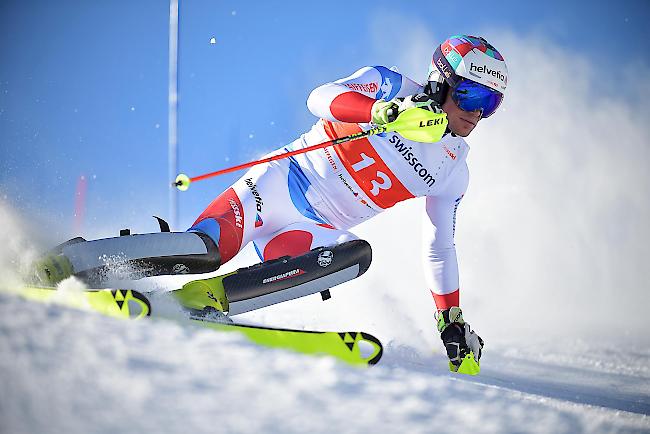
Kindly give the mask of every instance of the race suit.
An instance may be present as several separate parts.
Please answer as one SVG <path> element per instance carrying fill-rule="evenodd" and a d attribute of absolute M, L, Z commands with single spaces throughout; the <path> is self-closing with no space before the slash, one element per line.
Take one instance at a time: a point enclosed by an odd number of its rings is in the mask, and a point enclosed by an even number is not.
<path fill-rule="evenodd" d="M 223 263 L 229 260 L 251 240 L 261 260 L 302 254 L 315 247 L 331 245 L 358 238 L 348 230 L 403 200 L 425 196 L 427 216 L 424 235 L 424 255 L 426 279 L 438 310 L 459 305 L 458 269 L 454 241 L 456 211 L 468 185 L 467 153 L 469 148 L 463 138 L 447 133 L 438 143 L 421 143 L 407 140 L 396 131 L 321 149 L 254 167 L 211 203 L 190 229 L 208 234 L 218 243 Z M 384 66 L 363 67 L 350 76 L 321 86 L 312 91 L 307 102 L 308 109 L 320 119 L 312 128 L 290 144 L 268 155 L 299 149 L 371 128 L 371 107 L 377 99 L 389 100 L 423 92 L 423 86 Z"/>

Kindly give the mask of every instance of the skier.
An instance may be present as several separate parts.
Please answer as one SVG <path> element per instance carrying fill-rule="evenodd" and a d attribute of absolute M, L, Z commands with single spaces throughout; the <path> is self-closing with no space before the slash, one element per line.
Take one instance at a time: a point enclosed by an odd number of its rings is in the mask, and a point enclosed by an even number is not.
<path fill-rule="evenodd" d="M 457 369 L 466 355 L 472 353 L 478 363 L 484 342 L 464 321 L 459 305 L 458 269 L 454 241 L 456 211 L 468 185 L 468 168 L 465 160 L 469 147 L 463 138 L 469 135 L 481 119 L 492 116 L 500 105 L 507 82 L 507 68 L 500 53 L 483 38 L 458 34 L 443 42 L 434 52 L 426 83 L 421 85 L 396 71 L 382 66 L 364 67 L 347 77 L 321 86 L 312 91 L 307 100 L 308 109 L 320 119 L 312 128 L 290 144 L 270 154 L 283 153 L 352 134 L 394 121 L 401 112 L 413 107 L 425 108 L 448 122 L 444 135 L 436 143 L 422 143 L 408 140 L 397 132 L 385 133 L 255 166 L 211 203 L 184 235 L 199 235 L 207 247 L 205 272 L 230 260 L 251 241 L 264 264 L 284 256 L 299 257 L 318 246 L 336 246 L 358 239 L 349 229 L 404 200 L 425 196 L 428 225 L 424 233 L 426 278 L 437 309 L 437 326 L 452 366 Z M 148 259 L 181 254 L 166 240 L 158 252 L 148 252 Z M 275 282 L 301 273 L 302 269 L 273 276 Z M 321 254 L 318 261 L 332 260 Z M 183 234 L 171 233 L 180 241 Z"/>

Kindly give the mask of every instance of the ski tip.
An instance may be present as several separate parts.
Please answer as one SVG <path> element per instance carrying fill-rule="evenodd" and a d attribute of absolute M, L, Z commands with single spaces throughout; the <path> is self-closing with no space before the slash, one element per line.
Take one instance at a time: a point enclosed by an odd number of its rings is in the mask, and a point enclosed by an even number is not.
<path fill-rule="evenodd" d="M 383 347 L 379 339 L 372 335 L 367 333 L 361 332 L 362 341 L 369 342 L 375 346 L 375 351 L 371 355 L 367 357 L 367 365 L 374 365 L 378 363 L 382 357 L 383 353 Z"/>

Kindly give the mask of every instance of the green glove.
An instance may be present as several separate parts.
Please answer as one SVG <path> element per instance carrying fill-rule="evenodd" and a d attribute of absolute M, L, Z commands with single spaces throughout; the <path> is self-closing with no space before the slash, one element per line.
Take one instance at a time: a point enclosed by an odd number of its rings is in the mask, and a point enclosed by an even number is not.
<path fill-rule="evenodd" d="M 375 124 L 380 126 L 390 122 L 393 122 L 397 117 L 399 113 L 399 107 L 396 100 L 387 101 L 381 100 L 377 100 L 373 105 L 371 111 L 372 116 L 371 121 Z"/>

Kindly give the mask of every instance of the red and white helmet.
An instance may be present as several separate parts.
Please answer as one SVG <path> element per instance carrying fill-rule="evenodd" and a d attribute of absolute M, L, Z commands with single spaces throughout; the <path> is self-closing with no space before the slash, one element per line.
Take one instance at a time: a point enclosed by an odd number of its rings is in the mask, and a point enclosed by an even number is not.
<path fill-rule="evenodd" d="M 508 79 L 508 71 L 504 60 L 500 53 L 483 38 L 463 35 L 456 35 L 443 42 L 435 51 L 429 69 L 429 82 L 430 92 L 435 100 L 441 104 L 444 103 L 448 90 L 452 90 L 452 96 L 462 109 L 469 111 L 479 109 L 483 110 L 483 117 L 488 117 L 497 109 L 503 98 L 503 94 L 506 88 Z"/>

